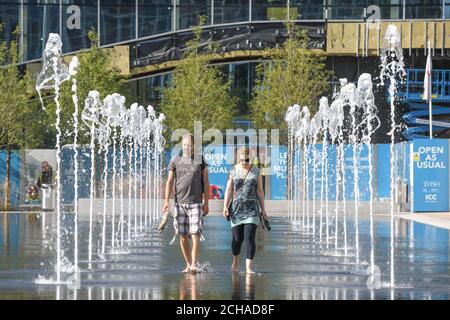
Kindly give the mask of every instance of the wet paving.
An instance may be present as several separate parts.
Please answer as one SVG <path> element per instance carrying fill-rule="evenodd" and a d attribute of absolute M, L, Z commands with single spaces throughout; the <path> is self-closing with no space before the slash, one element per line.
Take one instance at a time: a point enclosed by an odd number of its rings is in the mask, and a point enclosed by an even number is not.
<path fill-rule="evenodd" d="M 360 217 L 359 232 L 360 263 L 356 264 L 354 222 L 347 218 L 348 249 L 346 257 L 343 248 L 343 226 L 339 224 L 339 248 L 335 250 L 333 236 L 327 246 L 317 235 L 307 234 L 298 223 L 282 217 L 271 217 L 272 229 L 269 233 L 258 229 L 254 276 L 245 274 L 245 259 L 241 259 L 240 272 L 234 275 L 230 270 L 231 258 L 229 222 L 218 216 L 208 216 L 205 220 L 204 236 L 206 241 L 201 243 L 201 266 L 204 272 L 194 275 L 181 273 L 184 263 L 177 240 L 173 246 L 168 245 L 173 236 L 173 228 L 167 228 L 162 234 L 158 234 L 154 227 L 141 232 L 123 249 L 112 252 L 110 239 L 105 254 L 97 254 L 101 246 L 101 223 L 94 223 L 94 261 L 88 261 L 88 221 L 81 219 L 79 227 L 79 252 L 80 283 L 71 282 L 71 273 L 62 273 L 62 280 L 68 283 L 56 285 L 51 281 L 55 278 L 56 248 L 54 213 L 0 213 L 0 299 L 132 299 L 332 299 L 449 299 L 450 287 L 449 236 L 447 230 L 400 219 L 395 221 L 395 287 L 390 288 L 390 221 L 383 217 L 375 217 L 375 264 L 380 273 L 377 278 L 378 285 L 373 289 L 369 288 L 367 270 L 370 260 L 370 240 L 369 219 Z M 67 230 L 69 234 L 63 242 L 64 257 L 63 271 L 70 271 L 73 258 L 72 225 L 67 223 Z M 107 239 L 112 238 L 108 232 Z"/>

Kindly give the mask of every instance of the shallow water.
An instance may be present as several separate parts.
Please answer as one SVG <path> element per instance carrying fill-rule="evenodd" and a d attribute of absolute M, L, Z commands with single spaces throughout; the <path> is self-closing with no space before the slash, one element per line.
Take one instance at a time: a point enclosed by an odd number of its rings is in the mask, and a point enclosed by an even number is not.
<path fill-rule="evenodd" d="M 80 284 L 47 284 L 55 276 L 54 267 L 56 261 L 55 246 L 55 214 L 0 213 L 0 299 L 214 299 L 445 299 L 449 299 L 450 287 L 449 239 L 448 230 L 403 220 L 396 220 L 395 263 L 396 288 L 389 288 L 390 235 L 389 220 L 376 217 L 375 262 L 380 269 L 381 288 L 372 290 L 367 287 L 367 270 L 370 253 L 369 224 L 367 219 L 360 217 L 360 258 L 363 265 L 357 266 L 355 262 L 353 221 L 348 219 L 349 250 L 348 256 L 344 256 L 344 250 L 334 251 L 334 240 L 328 247 L 318 242 L 318 237 L 302 233 L 300 226 L 285 218 L 271 217 L 272 231 L 268 233 L 258 230 L 255 263 L 256 275 L 244 274 L 245 259 L 241 259 L 241 272 L 235 275 L 230 272 L 231 255 L 230 242 L 231 233 L 228 222 L 221 217 L 213 216 L 206 218 L 200 261 L 206 272 L 195 275 L 187 275 L 180 272 L 184 267 L 184 262 L 178 245 L 168 246 L 173 234 L 173 228 L 167 228 L 161 236 L 152 228 L 143 232 L 127 247 L 111 252 L 111 244 L 107 243 L 108 253 L 103 256 L 94 255 L 95 261 L 87 262 L 87 247 L 88 221 L 82 220 L 79 225 L 80 235 Z M 95 230 L 94 253 L 101 246 L 100 223 Z M 67 250 L 64 255 L 73 262 L 72 250 Z M 63 247 L 74 247 L 69 240 L 64 240 Z M 67 280 L 70 274 L 63 274 L 62 279 Z M 72 265 L 66 264 L 63 269 L 70 269 Z M 67 223 L 69 233 L 72 227 Z"/>

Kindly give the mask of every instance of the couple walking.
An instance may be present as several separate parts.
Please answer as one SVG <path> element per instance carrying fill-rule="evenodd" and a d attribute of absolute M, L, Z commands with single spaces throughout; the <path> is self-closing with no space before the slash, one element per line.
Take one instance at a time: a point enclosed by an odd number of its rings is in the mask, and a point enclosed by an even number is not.
<path fill-rule="evenodd" d="M 173 185 L 175 182 L 174 199 L 174 224 L 175 232 L 180 235 L 180 247 L 187 266 L 182 272 L 197 272 L 200 247 L 200 238 L 203 227 L 203 217 L 209 213 L 209 186 L 207 165 L 203 157 L 196 161 L 196 151 L 194 147 L 194 137 L 189 134 L 182 137 L 182 154 L 173 158 L 169 165 L 169 170 L 165 193 L 164 211 L 168 211 L 170 207 L 169 200 Z M 245 242 L 246 250 L 246 273 L 254 273 L 253 264 L 256 248 L 256 231 L 260 221 L 260 215 L 267 219 L 264 203 L 264 194 L 262 186 L 262 180 L 259 169 L 250 164 L 250 153 L 248 147 L 243 147 L 238 150 L 238 162 L 230 171 L 225 194 L 223 214 L 231 223 L 232 238 L 231 245 L 233 257 L 231 270 L 238 273 L 239 265 L 239 259 L 242 243 Z"/>

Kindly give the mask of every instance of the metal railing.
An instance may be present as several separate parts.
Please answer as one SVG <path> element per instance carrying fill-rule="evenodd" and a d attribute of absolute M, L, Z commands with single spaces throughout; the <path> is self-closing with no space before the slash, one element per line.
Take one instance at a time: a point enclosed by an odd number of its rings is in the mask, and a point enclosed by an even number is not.
<path fill-rule="evenodd" d="M 423 100 L 424 84 L 425 69 L 409 69 L 405 71 L 407 71 L 405 91 L 403 92 L 399 92 L 400 96 L 406 100 Z M 432 75 L 432 97 L 434 101 L 450 101 L 450 70 L 440 69 L 442 70 L 433 70 Z"/>
<path fill-rule="evenodd" d="M 17 23 L 21 26 L 20 43 L 21 48 L 28 49 L 45 46 L 46 36 L 42 33 L 48 33 L 50 25 L 55 26 L 55 31 L 66 37 L 65 52 L 80 50 L 80 42 L 84 48 L 90 45 L 86 35 L 91 26 L 95 27 L 99 33 L 99 42 L 101 46 L 109 46 L 145 40 L 153 36 L 176 32 L 189 27 L 197 19 L 199 14 L 205 14 L 209 17 L 207 25 L 217 26 L 259 22 L 282 21 L 287 12 L 286 1 L 261 1 L 253 0 L 241 1 L 211 0 L 197 3 L 169 1 L 149 2 L 142 0 L 116 1 L 107 0 L 87 1 L 82 6 L 78 2 L 66 0 L 52 0 L 33 2 L 26 0 L 0 0 L 0 21 L 10 25 L 5 27 L 8 33 L 13 32 L 12 24 Z M 381 1 L 359 1 L 341 3 L 337 1 L 303 1 L 298 3 L 294 0 L 290 0 L 290 12 L 295 15 L 294 20 L 307 22 L 314 21 L 364 21 L 368 19 L 393 20 L 426 19 L 441 20 L 450 19 L 450 6 L 447 0 L 424 1 L 413 3 L 409 0 L 400 0 L 398 4 L 385 4 Z M 74 19 L 74 11 L 66 11 L 72 3 L 79 7 L 81 14 L 96 15 L 97 19 L 80 18 L 81 28 L 78 33 L 73 30 L 66 29 L 65 25 Z M 38 61 L 35 51 L 24 57 L 24 61 Z M 33 29 L 23 30 L 32 23 L 23 23 L 27 19 L 32 21 Z M 67 46 L 73 42 L 76 48 Z M 115 23 L 118 28 L 111 28 Z M 9 33 L 5 38 L 12 38 Z M 149 19 L 153 19 L 150 24 Z M 56 12 L 57 16 L 52 15 Z"/>

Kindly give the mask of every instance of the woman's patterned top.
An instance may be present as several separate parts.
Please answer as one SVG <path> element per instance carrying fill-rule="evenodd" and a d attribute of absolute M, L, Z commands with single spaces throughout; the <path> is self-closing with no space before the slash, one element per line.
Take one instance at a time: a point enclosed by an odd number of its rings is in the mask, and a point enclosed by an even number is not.
<path fill-rule="evenodd" d="M 247 170 L 243 169 L 240 165 L 237 165 L 229 172 L 233 182 L 233 200 L 230 214 L 231 228 L 243 224 L 253 223 L 254 224 L 259 225 L 259 219 L 260 211 L 259 201 L 257 195 L 257 187 L 258 177 L 260 174 L 260 170 L 255 166 L 252 167 L 246 178 Z M 245 183 L 243 182 L 245 177 Z"/>

